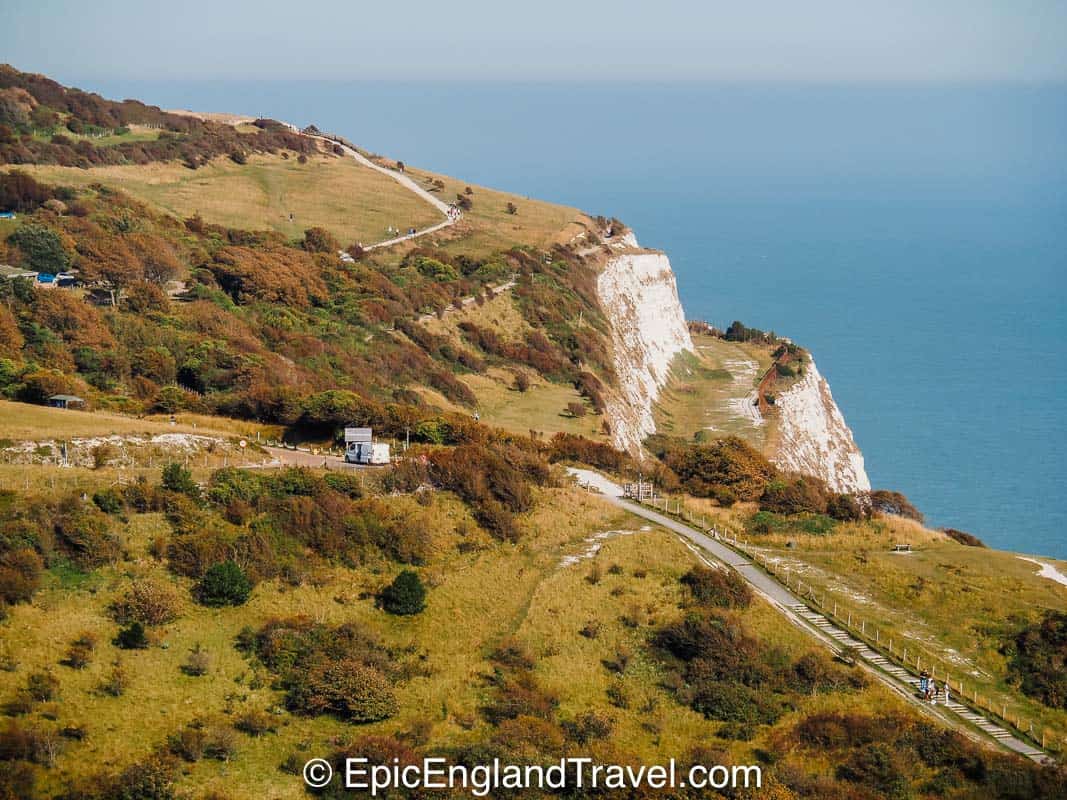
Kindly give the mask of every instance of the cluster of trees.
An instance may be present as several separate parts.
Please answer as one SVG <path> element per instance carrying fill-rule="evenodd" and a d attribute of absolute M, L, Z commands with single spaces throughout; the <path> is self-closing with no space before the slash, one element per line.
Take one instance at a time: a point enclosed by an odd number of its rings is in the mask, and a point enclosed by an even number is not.
<path fill-rule="evenodd" d="M 666 681 L 680 701 L 709 718 L 732 723 L 720 732 L 720 736 L 748 739 L 754 735 L 756 726 L 775 723 L 792 705 L 797 695 L 861 689 L 867 685 L 867 679 L 858 668 L 848 669 L 833 662 L 823 651 L 811 651 L 794 660 L 788 654 L 762 642 L 747 630 L 739 612 L 750 604 L 752 595 L 744 581 L 733 572 L 696 567 L 680 578 L 691 598 L 691 605 L 682 619 L 664 626 L 655 632 L 652 642 L 670 676 Z"/>
<path fill-rule="evenodd" d="M 800 796 L 838 797 L 871 796 L 898 798 L 911 797 L 917 785 L 926 795 L 952 798 L 980 797 L 998 800 L 1057 798 L 1067 793 L 1067 774 L 1057 766 L 1039 765 L 1013 755 L 988 749 L 957 732 L 900 712 L 881 712 L 877 716 L 858 712 L 825 711 L 813 713 L 796 722 L 782 746 L 799 748 L 801 757 L 815 757 L 830 764 L 841 791 L 837 791 L 827 778 L 794 772 L 788 785 Z"/>
<path fill-rule="evenodd" d="M 753 342 L 765 344 L 778 342 L 778 338 L 774 332 L 766 332 L 757 328 L 745 326 L 741 321 L 734 320 L 722 334 L 722 338 L 728 341 L 745 342 Z"/>
<path fill-rule="evenodd" d="M 922 522 L 923 516 L 900 492 L 877 490 L 857 495 L 834 492 L 818 477 L 780 471 L 758 451 L 736 436 L 729 436 L 709 441 L 688 442 L 663 436 L 652 436 L 647 443 L 667 469 L 658 478 L 668 489 L 679 487 L 696 496 L 714 498 L 720 505 L 729 506 L 738 501 L 757 502 L 761 511 L 771 515 L 824 515 L 836 521 L 859 521 L 874 513 L 892 514 Z M 769 519 L 765 514 L 761 519 L 765 522 Z"/>
<path fill-rule="evenodd" d="M 308 715 L 331 714 L 347 721 L 358 723 L 374 722 L 394 716 L 399 708 L 393 685 L 404 676 L 404 666 L 397 653 L 386 648 L 372 634 L 353 623 L 332 627 L 303 618 L 271 620 L 258 631 L 245 630 L 239 639 L 239 646 L 278 675 L 291 711 Z"/>
<path fill-rule="evenodd" d="M 343 265 L 332 251 L 337 243 L 325 230 L 309 229 L 301 242 L 287 242 L 277 234 L 229 229 L 193 217 L 181 222 L 155 213 L 123 195 L 100 187 L 75 193 L 46 186 L 25 174 L 0 175 L 0 195 L 13 206 L 30 210 L 24 224 L 0 248 L 0 259 L 44 271 L 74 270 L 105 306 L 80 302 L 69 292 L 38 292 L 22 280 L 0 283 L 0 359 L 0 393 L 38 401 L 46 390 L 75 393 L 124 410 L 208 412 L 294 425 L 301 418 L 303 401 L 316 392 L 341 385 L 383 403 L 405 383 L 428 385 L 458 404 L 473 406 L 476 398 L 456 374 L 486 369 L 484 353 L 498 360 L 530 364 L 546 374 L 574 383 L 598 410 L 604 406 L 602 378 L 580 365 L 590 352 L 606 364 L 602 343 L 588 326 L 558 327 L 559 333 L 535 331 L 523 343 L 503 345 L 488 334 L 470 349 L 430 333 L 415 320 L 425 311 L 440 311 L 464 295 L 480 296 L 487 283 L 524 269 L 530 286 L 544 282 L 534 270 L 550 268 L 521 250 L 481 261 L 426 248 L 412 252 L 398 265 L 368 261 Z M 570 316 L 594 320 L 600 313 L 567 289 Z M 184 280 L 187 292 L 175 303 L 165 290 L 172 279 Z M 442 282 L 440 271 L 425 266 L 440 263 L 458 278 Z M 385 329 L 397 327 L 407 336 L 388 335 Z M 65 211 L 47 207 L 62 201 Z"/>
<path fill-rule="evenodd" d="M 0 68 L 0 163 L 23 164 L 35 163 L 82 167 L 178 160 L 194 169 L 219 156 L 244 157 L 246 153 L 292 151 L 302 155 L 314 152 L 318 148 L 314 142 L 271 120 L 257 120 L 255 133 L 242 133 L 231 125 L 166 112 L 133 100 L 116 102 L 76 89 L 69 89 L 43 76 L 23 73 L 3 64 Z M 100 147 L 87 139 L 73 139 L 67 134 L 124 133 L 132 123 L 160 128 L 158 140 L 128 141 Z M 34 138 L 33 133 L 53 132 L 50 141 Z"/>
<path fill-rule="evenodd" d="M 485 444 L 467 444 L 448 450 L 438 450 L 430 456 L 430 477 L 439 486 L 454 492 L 471 506 L 476 520 L 496 538 L 507 541 L 517 541 L 521 535 L 513 515 L 527 511 L 533 506 L 534 487 L 551 485 L 552 477 L 548 464 L 533 440 L 515 440 L 511 442 L 492 442 Z"/>
<path fill-rule="evenodd" d="M 1008 657 L 1008 674 L 1026 695 L 1036 698 L 1050 708 L 1067 709 L 1067 612 L 1048 611 L 1040 620 L 1026 625 L 1004 644 L 1000 651 Z"/>

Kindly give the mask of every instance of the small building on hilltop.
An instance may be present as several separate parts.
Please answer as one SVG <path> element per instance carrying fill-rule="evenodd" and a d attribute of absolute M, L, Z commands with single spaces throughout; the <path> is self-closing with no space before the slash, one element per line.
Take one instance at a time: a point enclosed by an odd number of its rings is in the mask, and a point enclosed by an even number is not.
<path fill-rule="evenodd" d="M 46 404 L 50 407 L 64 409 L 84 409 L 86 405 L 85 400 L 77 396 L 64 394 L 57 394 L 49 397 Z"/>

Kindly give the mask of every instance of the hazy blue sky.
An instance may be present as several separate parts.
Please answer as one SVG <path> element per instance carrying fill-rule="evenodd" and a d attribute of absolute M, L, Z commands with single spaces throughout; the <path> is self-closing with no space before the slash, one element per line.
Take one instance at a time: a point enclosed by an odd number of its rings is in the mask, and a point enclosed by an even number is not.
<path fill-rule="evenodd" d="M 67 81 L 137 76 L 143 78 L 335 78 L 339 79 L 448 78 L 582 80 L 611 78 L 826 81 L 1038 81 L 1067 79 L 1067 0 L 743 0 L 584 2 L 580 0 L 442 0 L 438 2 L 338 2 L 331 0 L 237 2 L 194 0 L 167 4 L 146 0 L 0 0 L 0 60 Z"/>

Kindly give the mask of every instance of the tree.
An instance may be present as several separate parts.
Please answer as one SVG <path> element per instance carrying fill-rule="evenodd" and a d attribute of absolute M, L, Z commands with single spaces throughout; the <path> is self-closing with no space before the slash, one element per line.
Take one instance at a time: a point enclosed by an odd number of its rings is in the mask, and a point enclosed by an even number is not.
<path fill-rule="evenodd" d="M 530 388 L 530 379 L 524 372 L 516 372 L 514 379 L 514 388 L 521 393 L 525 393 Z"/>
<path fill-rule="evenodd" d="M 587 411 L 585 404 L 579 401 L 572 401 L 567 404 L 566 409 L 571 416 L 577 418 L 583 417 L 586 415 Z"/>
<path fill-rule="evenodd" d="M 113 643 L 121 649 L 147 649 L 148 645 L 148 641 L 143 624 L 138 621 L 134 621 L 129 625 L 120 629 Z"/>
<path fill-rule="evenodd" d="M 197 587 L 197 598 L 204 605 L 215 607 L 241 605 L 247 601 L 252 591 L 252 583 L 240 566 L 233 561 L 229 560 L 212 566 L 205 573 Z"/>
<path fill-rule="evenodd" d="M 418 574 L 412 570 L 403 570 L 381 594 L 381 605 L 387 612 L 397 615 L 412 615 L 420 613 L 425 607 L 426 590 Z"/>
<path fill-rule="evenodd" d="M 304 249 L 310 252 L 316 252 L 336 254 L 339 250 L 340 246 L 336 238 L 327 230 L 321 227 L 313 227 L 305 230 L 304 243 Z"/>
<path fill-rule="evenodd" d="M 65 271 L 71 264 L 71 256 L 59 234 L 50 228 L 29 223 L 19 228 L 8 237 L 8 241 L 16 245 L 25 257 L 27 266 L 31 269 L 53 274 Z"/>
<path fill-rule="evenodd" d="M 333 713 L 356 724 L 378 721 L 395 715 L 398 709 L 398 703 L 388 680 L 382 672 L 354 658 L 345 658 L 338 660 L 318 661 L 289 688 L 288 705 L 295 710 L 310 714 Z"/>
<path fill-rule="evenodd" d="M 164 489 L 193 497 L 199 496 L 199 486 L 193 479 L 190 471 L 179 463 L 173 462 L 163 468 L 162 477 L 162 485 Z"/>

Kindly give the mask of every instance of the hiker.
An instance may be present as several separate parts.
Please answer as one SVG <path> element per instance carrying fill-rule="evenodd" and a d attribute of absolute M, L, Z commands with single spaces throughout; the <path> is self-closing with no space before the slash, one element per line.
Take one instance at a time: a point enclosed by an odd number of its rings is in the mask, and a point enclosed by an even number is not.
<path fill-rule="evenodd" d="M 944 704 L 947 706 L 950 702 L 950 691 L 948 682 L 947 681 L 943 684 L 944 698 Z"/>

